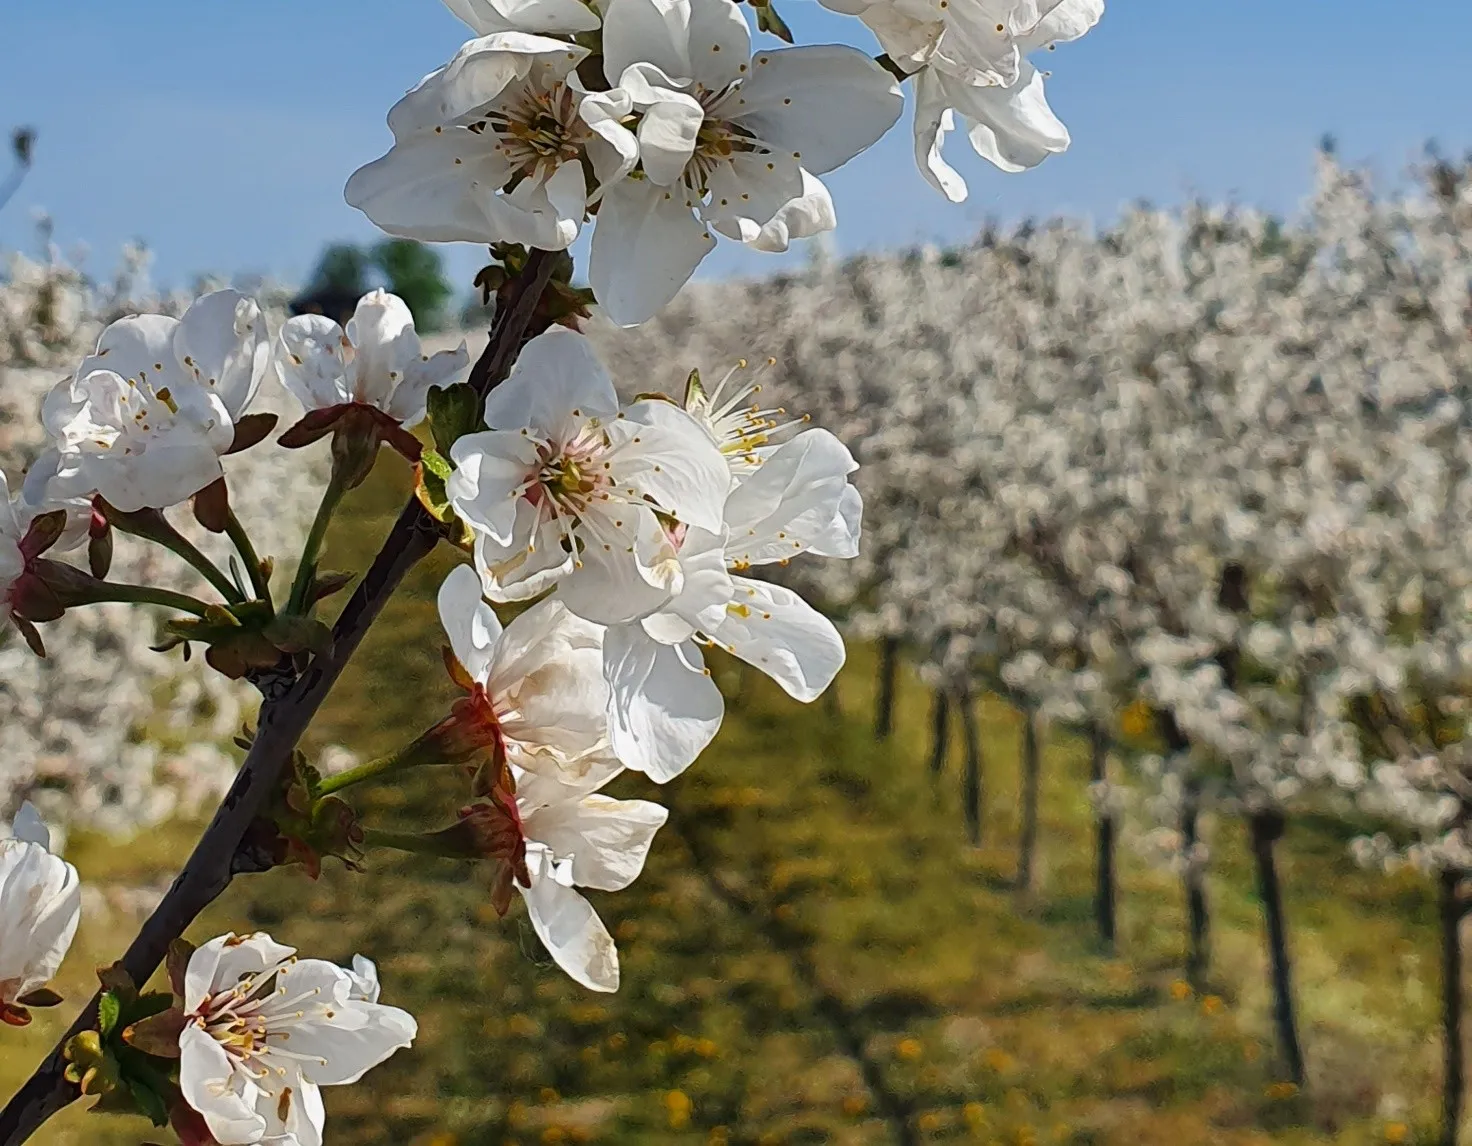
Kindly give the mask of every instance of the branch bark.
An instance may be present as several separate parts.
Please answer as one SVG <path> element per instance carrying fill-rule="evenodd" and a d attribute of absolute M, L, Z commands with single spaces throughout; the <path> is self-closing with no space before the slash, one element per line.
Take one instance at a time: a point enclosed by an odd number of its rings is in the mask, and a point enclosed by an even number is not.
<path fill-rule="evenodd" d="M 279 694 L 273 688 L 263 703 L 256 737 L 234 782 L 177 879 L 122 958 L 122 966 L 135 983 L 144 983 L 162 962 L 170 944 L 227 888 L 235 875 L 261 869 L 240 848 L 253 822 L 266 810 L 286 762 L 348 662 L 410 569 L 433 550 L 443 535 L 441 527 L 411 495 L 378 554 L 334 626 L 332 652 L 313 661 L 306 671 Z M 76 1087 L 64 1079 L 63 1049 L 73 1035 L 97 1025 L 98 996 L 94 997 L 41 1066 L 0 1113 L 0 1146 L 20 1146 L 51 1116 L 81 1096 Z M 487 347 L 471 371 L 470 381 L 482 395 L 505 378 L 524 340 L 553 269 L 551 258 L 536 250 L 529 259 L 513 304 L 497 315 Z"/>

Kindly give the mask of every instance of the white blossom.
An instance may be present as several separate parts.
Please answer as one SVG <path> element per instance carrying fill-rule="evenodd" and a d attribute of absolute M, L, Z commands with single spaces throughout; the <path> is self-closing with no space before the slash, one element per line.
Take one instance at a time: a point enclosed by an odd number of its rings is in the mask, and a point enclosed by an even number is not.
<path fill-rule="evenodd" d="M 51 981 L 58 970 L 76 934 L 81 910 L 80 882 L 75 867 L 50 852 L 50 834 L 34 807 L 26 802 L 16 816 L 8 838 L 0 839 L 0 1021 L 17 1024 L 28 1021 L 25 998 Z"/>
<path fill-rule="evenodd" d="M 371 407 L 407 429 L 423 420 L 429 389 L 451 384 L 468 368 L 469 358 L 464 340 L 457 349 L 424 354 L 409 308 L 398 296 L 377 289 L 361 298 L 345 329 L 323 315 L 292 316 L 281 328 L 275 366 L 281 381 L 309 413 L 353 405 Z"/>
<path fill-rule="evenodd" d="M 376 970 L 370 978 L 358 964 L 353 973 L 318 959 L 296 959 L 294 950 L 258 933 L 243 937 L 231 934 L 213 939 L 196 950 L 189 960 L 184 985 L 185 1026 L 180 1036 L 180 1087 L 187 1104 L 204 1117 L 212 1135 L 223 1146 L 246 1146 L 267 1141 L 285 1146 L 322 1146 L 325 1117 L 320 1087 L 355 1083 L 363 1074 L 412 1042 L 418 1030 L 408 1013 L 368 999 L 377 989 Z"/>
<path fill-rule="evenodd" d="M 639 148 L 622 121 L 631 108 L 622 93 L 585 92 L 575 70 L 589 52 L 586 47 L 523 32 L 499 31 L 467 42 L 449 63 L 427 77 L 392 108 L 388 120 L 396 142 L 387 154 L 357 171 L 347 183 L 346 200 L 390 234 L 432 242 L 520 243 L 548 250 L 563 250 L 576 239 L 591 201 L 634 166 Z"/>
<path fill-rule="evenodd" d="M 488 597 L 497 602 L 531 599 L 557 583 L 563 603 L 574 613 L 606 625 L 631 620 L 657 609 L 682 587 L 666 521 L 712 530 L 720 528 L 721 512 L 731 480 L 726 462 L 694 420 L 669 402 L 645 399 L 620 408 L 612 383 L 583 335 L 556 328 L 526 345 L 509 380 L 491 392 L 484 409 L 488 431 L 463 436 L 450 451 L 455 468 L 446 485 L 451 504 L 475 534 L 475 562 Z"/>
<path fill-rule="evenodd" d="M 484 724 L 511 764 L 530 772 L 545 773 L 571 781 L 616 762 L 610 745 L 607 713 L 610 693 L 603 677 L 603 628 L 572 614 L 556 599 L 539 602 L 504 627 L 482 597 L 479 577 L 469 566 L 459 566 L 450 573 L 438 592 L 440 618 L 473 699 L 473 721 Z"/>
<path fill-rule="evenodd" d="M 270 352 L 265 320 L 256 302 L 228 289 L 200 297 L 179 320 L 160 315 L 132 315 L 111 324 L 100 336 L 95 353 L 48 395 L 42 415 L 57 454 L 39 463 L 32 474 L 48 475 L 51 496 L 100 495 L 119 509 L 167 508 L 183 501 L 223 476 L 220 458 L 232 448 L 235 421 L 248 406 L 269 366 Z M 47 491 L 28 488 L 27 495 L 38 502 Z"/>
<path fill-rule="evenodd" d="M 590 254 L 589 277 L 599 303 L 614 322 L 627 325 L 642 323 L 670 301 L 715 244 L 712 230 L 762 249 L 784 249 L 790 238 L 813 235 L 833 226 L 832 205 L 815 178 L 840 166 L 878 140 L 897 120 L 903 100 L 895 79 L 862 53 L 844 46 L 809 46 L 751 53 L 749 30 L 739 7 L 730 0 L 608 0 L 603 29 L 603 66 L 606 79 L 638 111 L 639 175 L 609 186 L 600 207 Z"/>

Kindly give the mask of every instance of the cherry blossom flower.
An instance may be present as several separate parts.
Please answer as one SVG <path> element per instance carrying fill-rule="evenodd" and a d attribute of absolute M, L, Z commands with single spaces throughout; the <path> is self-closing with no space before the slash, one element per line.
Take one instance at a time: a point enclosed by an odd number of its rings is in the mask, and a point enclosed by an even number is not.
<path fill-rule="evenodd" d="M 427 77 L 392 108 L 388 120 L 396 142 L 387 154 L 357 171 L 347 183 L 346 200 L 389 234 L 433 242 L 520 243 L 549 250 L 563 250 L 576 239 L 589 206 L 604 186 L 621 178 L 637 161 L 636 139 L 621 122 L 631 108 L 623 93 L 587 93 L 579 83 L 575 70 L 589 52 L 585 47 L 522 32 L 501 31 L 467 42 L 449 63 Z"/>
<path fill-rule="evenodd" d="M 513 885 L 525 901 L 534 930 L 559 967 L 580 984 L 595 991 L 616 992 L 620 976 L 616 945 L 597 913 L 576 888 L 617 891 L 629 886 L 642 870 L 654 835 L 669 816 L 663 806 L 640 800 L 617 800 L 598 793 L 620 770 L 616 767 L 593 770 L 575 784 L 512 768 L 515 795 L 496 789 L 488 800 L 464 809 L 456 832 L 476 840 L 483 856 L 499 864 L 493 899 L 498 912 L 505 913 Z"/>
<path fill-rule="evenodd" d="M 424 355 L 410 310 L 401 298 L 380 289 L 363 296 L 345 329 L 321 314 L 290 317 L 280 330 L 276 369 L 284 386 L 305 406 L 306 416 L 282 436 L 282 443 L 291 447 L 309 444 L 340 426 L 359 421 L 411 459 L 418 459 L 421 446 L 406 430 L 423 420 L 429 389 L 450 384 L 468 367 L 469 359 L 464 341 L 457 349 Z"/>
<path fill-rule="evenodd" d="M 622 761 L 662 782 L 690 765 L 719 728 L 724 703 L 703 664 L 700 643 L 715 644 L 771 676 L 794 698 L 810 703 L 829 686 L 845 660 L 844 642 L 831 622 L 790 589 L 743 576 L 752 566 L 785 561 L 799 554 L 849 558 L 857 554 L 863 500 L 847 478 L 857 467 L 847 449 L 828 431 L 811 428 L 770 452 L 740 481 L 727 500 L 722 532 L 683 528 L 672 536 L 682 574 L 682 588 L 663 609 L 634 623 L 611 626 L 605 639 L 605 668 L 612 690 L 612 742 Z M 737 427 L 729 440 L 750 442 Z"/>
<path fill-rule="evenodd" d="M 134 315 L 118 320 L 103 331 L 94 354 L 47 396 L 42 417 L 56 454 L 39 459 L 35 471 L 48 476 L 51 496 L 87 496 L 96 492 L 120 510 L 163 509 L 183 501 L 223 476 L 220 458 L 232 449 L 236 420 L 248 406 L 269 366 L 270 352 L 266 323 L 256 302 L 227 289 L 200 297 L 179 320 L 160 315 Z"/>
<path fill-rule="evenodd" d="M 1000 70 L 979 69 L 937 54 L 915 77 L 914 139 L 917 163 L 926 179 L 954 203 L 965 200 L 968 191 L 964 180 L 942 157 L 946 135 L 955 128 L 958 114 L 976 153 L 1005 172 L 1016 173 L 1035 167 L 1050 155 L 1068 150 L 1070 134 L 1048 104 L 1044 90 L 1044 75 L 1026 57 L 1027 53 L 1084 35 L 1103 14 L 1102 0 L 1060 0 L 1046 14 L 1005 33 L 1007 65 Z M 941 42 L 957 33 L 953 15 Z M 1018 7 L 1037 9 L 1030 0 Z"/>
<path fill-rule="evenodd" d="M 50 852 L 50 833 L 33 806 L 23 804 L 13 823 L 10 838 L 0 839 L 0 1023 L 23 1025 L 29 1022 L 28 999 L 54 977 L 71 945 L 79 923 L 81 904 L 80 884 L 76 868 Z"/>
<path fill-rule="evenodd" d="M 897 120 L 904 100 L 892 76 L 861 52 L 842 46 L 812 46 L 751 53 L 750 34 L 740 8 L 729 0 L 609 0 L 603 27 L 603 64 L 606 80 L 638 110 L 639 176 L 608 186 L 599 210 L 590 254 L 589 277 L 598 301 L 613 321 L 630 326 L 648 319 L 672 298 L 715 244 L 712 230 L 763 249 L 784 249 L 789 238 L 813 235 L 833 225 L 831 202 L 815 189 L 816 177 L 842 165 L 878 140 Z M 766 229 L 780 213 L 780 225 Z"/>
<path fill-rule="evenodd" d="M 440 616 L 456 662 L 451 670 L 468 697 L 459 703 L 444 732 L 476 748 L 490 748 L 501 759 L 523 769 L 573 780 L 593 769 L 617 764 L 610 747 L 607 724 L 608 690 L 603 678 L 603 628 L 570 613 L 558 600 L 541 601 L 503 628 L 492 608 L 482 600 L 480 579 L 472 568 L 461 565 L 452 571 L 441 587 L 438 600 Z"/>
<path fill-rule="evenodd" d="M 462 436 L 450 452 L 455 468 L 446 485 L 450 503 L 475 535 L 475 560 L 487 597 L 496 602 L 531 599 L 558 583 L 563 604 L 576 614 L 605 625 L 634 619 L 658 608 L 682 587 L 664 521 L 717 530 L 731 479 L 726 462 L 694 419 L 667 401 L 642 400 L 621 408 L 611 381 L 583 335 L 556 328 L 526 345 L 510 378 L 489 395 L 484 409 L 489 431 Z"/>
<path fill-rule="evenodd" d="M 215 1140 L 226 1146 L 273 1142 L 302 1146 L 321 1146 L 325 1117 L 320 1087 L 353 1083 L 415 1038 L 418 1026 L 407 1012 L 369 1000 L 377 988 L 376 970 L 369 978 L 357 964 L 353 973 L 321 959 L 297 960 L 294 950 L 258 933 L 244 937 L 229 934 L 209 941 L 192 954 L 185 973 L 183 1006 L 185 1022 L 180 1038 L 180 1087 L 187 1104 L 203 1116 Z"/>

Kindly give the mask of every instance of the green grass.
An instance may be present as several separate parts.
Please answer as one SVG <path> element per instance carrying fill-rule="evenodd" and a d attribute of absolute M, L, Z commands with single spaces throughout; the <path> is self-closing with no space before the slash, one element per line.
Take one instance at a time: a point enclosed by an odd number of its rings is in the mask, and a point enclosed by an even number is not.
<path fill-rule="evenodd" d="M 1329 825 L 1292 824 L 1281 852 L 1311 1083 L 1307 1095 L 1276 1096 L 1259 919 L 1239 823 L 1217 824 L 1212 874 L 1214 996 L 1178 998 L 1184 928 L 1178 883 L 1121 849 L 1121 957 L 1105 958 L 1092 939 L 1090 838 L 1084 747 L 1066 740 L 1047 744 L 1039 890 L 1022 900 L 1014 891 L 1016 715 L 990 699 L 984 705 L 989 797 L 984 849 L 964 846 L 957 752 L 937 786 L 926 772 L 927 699 L 917 681 L 903 680 L 894 739 L 875 745 L 867 727 L 875 659 L 858 647 L 839 685 L 844 716 L 791 702 L 765 680 L 722 661 L 716 675 L 733 699 L 724 733 L 695 769 L 660 793 L 673 811 L 642 878 L 627 892 L 594 897 L 621 946 L 625 984 L 613 998 L 582 991 L 546 960 L 519 909 L 498 922 L 475 868 L 407 856 L 374 855 L 366 875 L 331 866 L 315 884 L 294 868 L 235 884 L 192 937 L 260 927 L 314 955 L 343 959 L 360 950 L 379 960 L 387 1000 L 410 1008 L 421 1021 L 420 1041 L 355 1087 L 328 1092 L 332 1146 L 483 1146 L 515 1142 L 893 1142 L 902 1123 L 921 1140 L 1180 1146 L 1204 1144 L 1431 1141 L 1436 1102 L 1436 951 L 1430 887 L 1410 877 L 1386 879 L 1357 871 Z M 449 558 L 422 567 L 389 610 L 321 715 L 312 741 L 346 743 L 370 757 L 436 720 L 447 697 L 432 598 Z M 88 880 L 137 885 L 173 873 L 199 826 L 175 825 L 123 846 L 79 838 L 72 855 Z M 369 821 L 402 827 L 443 823 L 464 797 L 463 783 L 442 772 L 367 794 Z M 332 567 L 363 567 L 402 495 L 382 472 L 351 505 L 328 556 Z M 87 994 L 89 966 L 122 950 L 135 924 L 117 911 L 89 918 L 62 984 L 76 1002 Z M 161 1139 L 156 1131 L 71 1110 L 35 1141 L 113 1146 Z M 17 1085 L 70 1015 L 61 1013 L 5 1038 L 0 1094 Z M 652 796 L 651 786 L 628 776 L 618 790 Z"/>

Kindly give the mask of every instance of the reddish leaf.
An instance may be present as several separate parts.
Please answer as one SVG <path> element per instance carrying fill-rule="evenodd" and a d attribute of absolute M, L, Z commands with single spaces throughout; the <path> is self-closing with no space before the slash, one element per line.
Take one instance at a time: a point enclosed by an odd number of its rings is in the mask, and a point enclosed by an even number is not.
<path fill-rule="evenodd" d="M 242 416 L 235 421 L 235 435 L 226 455 L 237 453 L 252 447 L 266 438 L 275 427 L 279 417 L 273 413 L 256 413 Z"/>
<path fill-rule="evenodd" d="M 213 533 L 224 533 L 228 526 L 229 513 L 228 490 L 223 476 L 195 494 L 193 498 L 194 516 L 201 526 Z"/>

